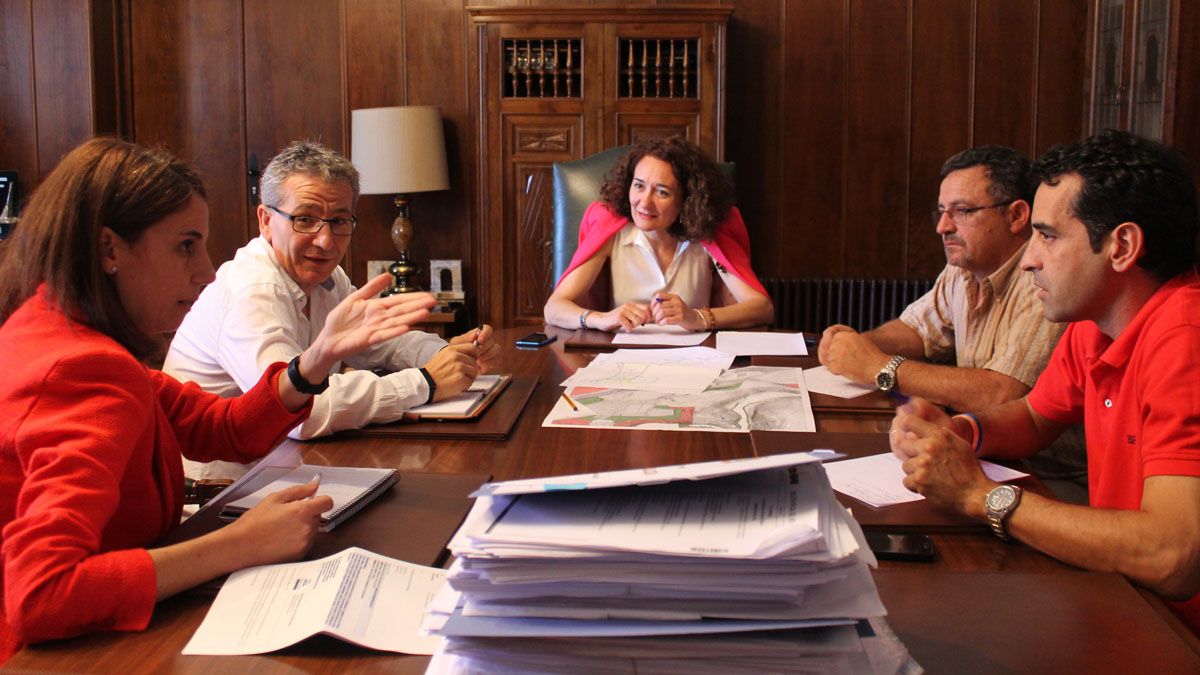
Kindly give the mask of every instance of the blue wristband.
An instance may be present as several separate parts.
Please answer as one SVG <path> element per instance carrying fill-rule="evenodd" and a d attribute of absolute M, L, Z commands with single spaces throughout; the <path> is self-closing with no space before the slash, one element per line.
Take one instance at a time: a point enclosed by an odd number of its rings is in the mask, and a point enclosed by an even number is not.
<path fill-rule="evenodd" d="M 973 450 L 975 455 L 978 456 L 982 447 L 983 441 L 983 427 L 978 417 L 974 413 L 960 413 L 958 416 L 966 419 L 972 428 L 974 435 Z"/>

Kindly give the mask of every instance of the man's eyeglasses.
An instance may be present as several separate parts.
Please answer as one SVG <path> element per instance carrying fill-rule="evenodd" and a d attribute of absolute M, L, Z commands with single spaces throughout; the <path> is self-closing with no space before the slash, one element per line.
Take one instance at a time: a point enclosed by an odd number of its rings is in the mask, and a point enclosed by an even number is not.
<path fill-rule="evenodd" d="M 293 230 L 298 233 L 309 234 L 317 233 L 326 223 L 330 226 L 332 234 L 339 236 L 350 236 L 354 230 L 358 220 L 354 217 L 322 218 L 314 216 L 294 215 L 283 211 L 272 205 L 264 205 L 269 209 L 292 222 Z"/>
<path fill-rule="evenodd" d="M 931 217 L 932 221 L 935 226 L 940 222 L 943 214 L 947 214 L 955 225 L 961 225 L 966 222 L 969 216 L 981 210 L 1007 206 L 1017 200 L 1015 197 L 1004 201 L 989 205 L 970 207 L 955 206 L 947 209 L 937 208 L 931 212 Z"/>

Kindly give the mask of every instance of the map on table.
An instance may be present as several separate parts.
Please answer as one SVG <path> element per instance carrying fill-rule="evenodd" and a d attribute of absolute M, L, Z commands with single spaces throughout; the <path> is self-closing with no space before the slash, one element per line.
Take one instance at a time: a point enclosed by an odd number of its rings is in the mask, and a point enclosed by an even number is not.
<path fill-rule="evenodd" d="M 751 366 L 729 370 L 720 375 L 711 386 L 699 393 L 662 393 L 594 387 L 570 387 L 565 390 L 579 409 L 575 410 L 561 397 L 542 424 L 546 427 L 567 427 L 597 429 L 637 429 L 726 432 L 747 432 L 751 430 L 815 431 L 815 423 L 801 369 Z"/>

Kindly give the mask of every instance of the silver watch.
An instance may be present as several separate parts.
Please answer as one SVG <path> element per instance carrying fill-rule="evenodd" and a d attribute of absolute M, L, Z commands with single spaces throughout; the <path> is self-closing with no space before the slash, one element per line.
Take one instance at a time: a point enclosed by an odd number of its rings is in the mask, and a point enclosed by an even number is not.
<path fill-rule="evenodd" d="M 888 392 L 895 388 L 897 383 L 896 372 L 901 363 L 905 361 L 906 357 L 899 355 L 895 355 L 889 361 L 875 376 L 875 382 L 877 386 L 881 391 Z"/>
<path fill-rule="evenodd" d="M 1022 489 L 1016 486 L 1008 485 L 999 485 L 991 490 L 988 494 L 985 501 L 987 517 L 987 521 L 996 535 L 1003 540 L 1010 539 L 1005 526 L 1005 521 L 1018 506 L 1022 495 Z"/>

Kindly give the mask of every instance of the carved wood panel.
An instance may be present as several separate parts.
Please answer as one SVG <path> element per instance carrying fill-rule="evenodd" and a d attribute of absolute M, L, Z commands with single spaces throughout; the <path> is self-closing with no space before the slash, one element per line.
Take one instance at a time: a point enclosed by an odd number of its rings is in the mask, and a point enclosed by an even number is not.
<path fill-rule="evenodd" d="M 541 322 L 543 306 L 552 286 L 551 248 L 552 244 L 552 162 L 579 158 L 581 151 L 581 117 L 577 115 L 506 115 L 504 121 L 505 210 L 511 209 L 511 216 L 505 218 L 505 245 L 511 247 L 506 256 L 503 286 L 510 318 L 514 324 L 536 324 Z"/>

